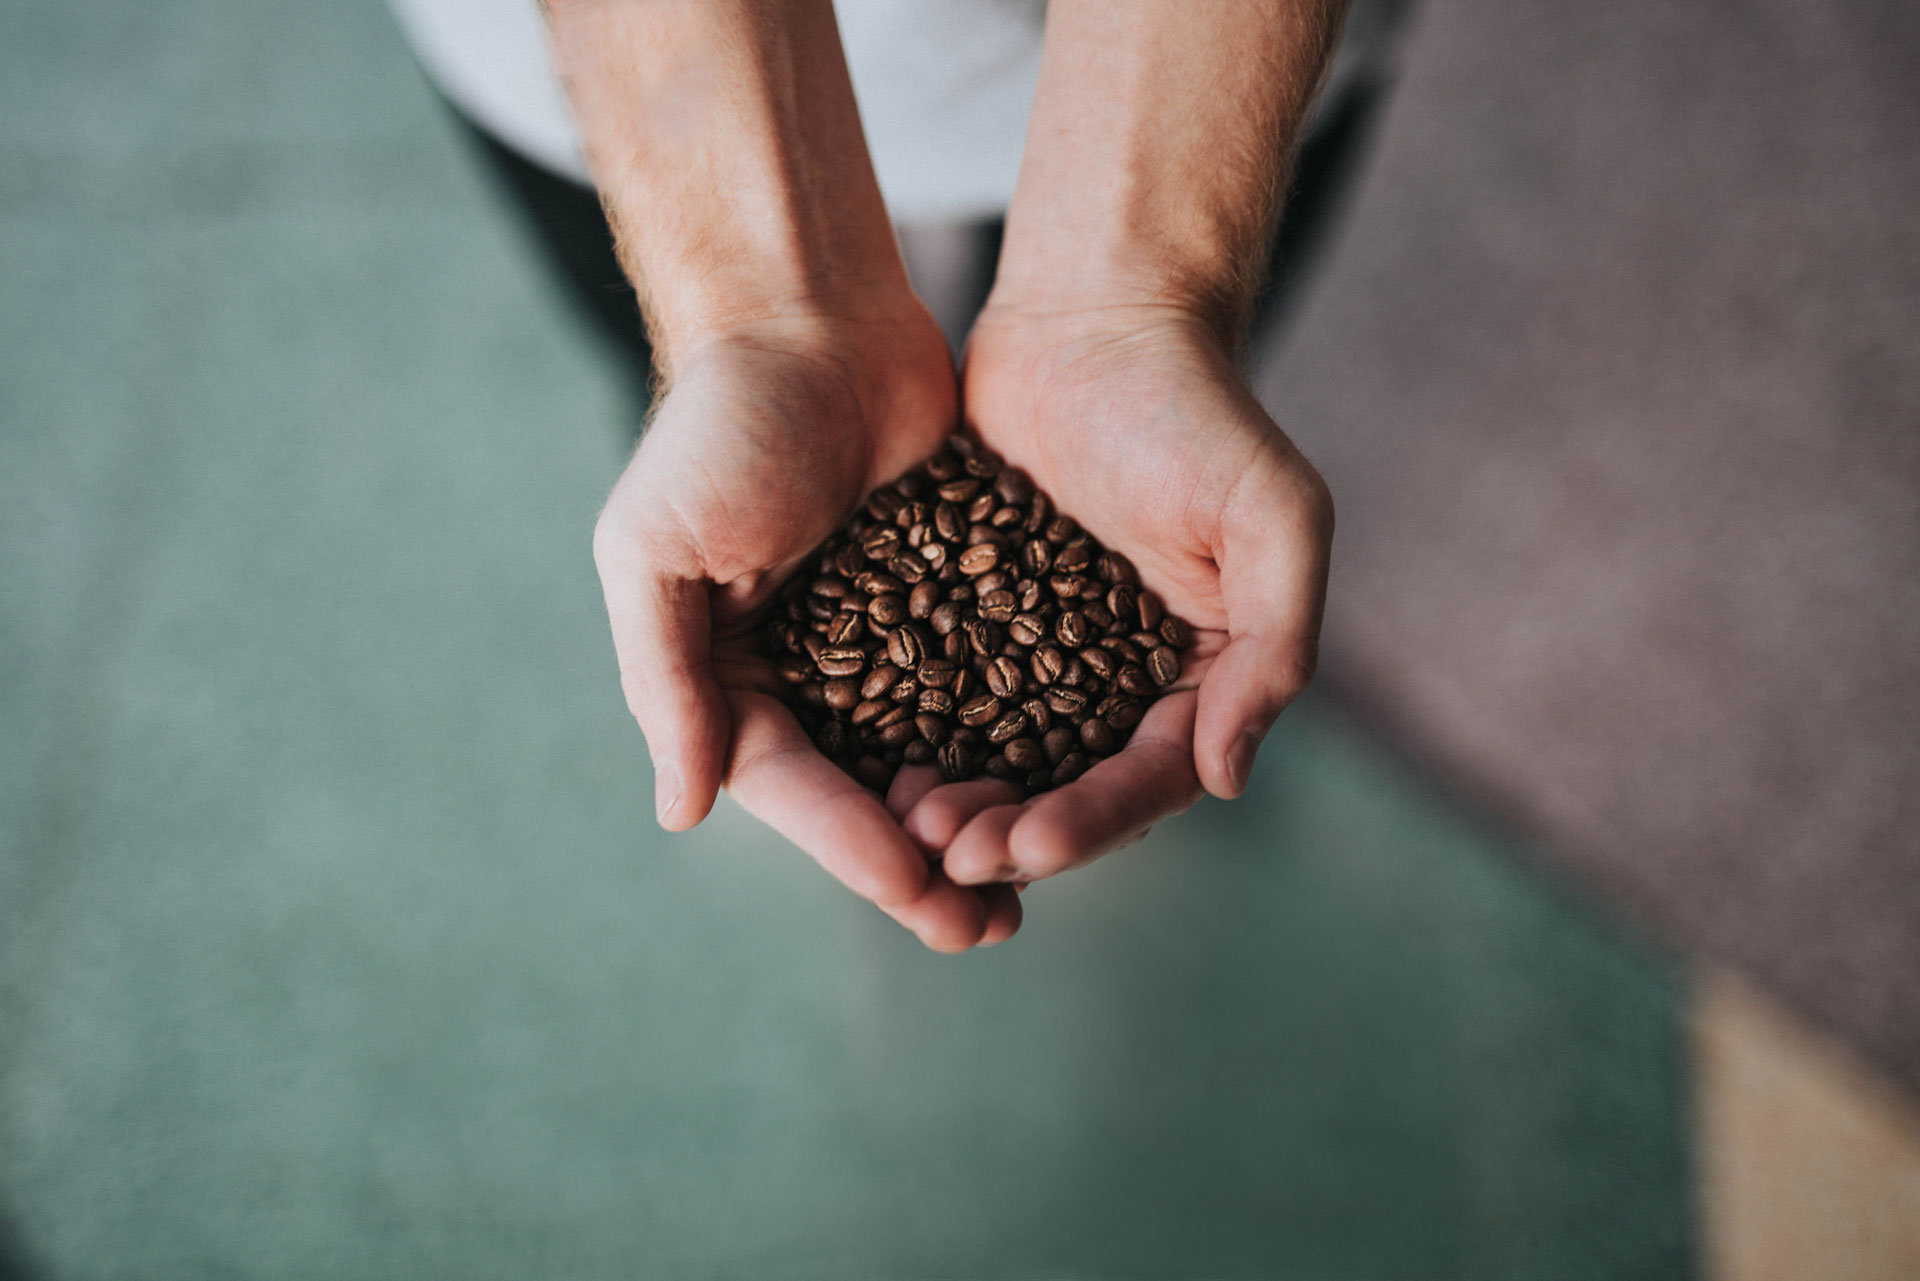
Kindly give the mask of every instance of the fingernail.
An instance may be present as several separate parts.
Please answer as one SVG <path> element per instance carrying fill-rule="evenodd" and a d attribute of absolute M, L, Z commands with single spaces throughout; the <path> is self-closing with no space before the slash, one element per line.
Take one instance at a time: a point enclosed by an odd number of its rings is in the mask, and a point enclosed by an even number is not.
<path fill-rule="evenodd" d="M 671 767 L 662 767 L 656 771 L 656 809 L 657 821 L 664 826 L 680 800 L 682 789 L 679 776 Z"/>
<path fill-rule="evenodd" d="M 1243 792 L 1247 784 L 1260 741 L 1260 736 L 1250 729 L 1240 735 L 1228 755 L 1227 766 L 1229 781 L 1236 793 Z"/>

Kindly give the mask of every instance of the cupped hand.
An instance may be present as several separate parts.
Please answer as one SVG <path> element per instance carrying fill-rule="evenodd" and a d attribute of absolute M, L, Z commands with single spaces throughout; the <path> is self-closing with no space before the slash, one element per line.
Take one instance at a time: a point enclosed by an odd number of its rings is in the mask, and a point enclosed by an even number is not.
<path fill-rule="evenodd" d="M 991 780 L 924 787 L 904 821 L 909 833 L 942 853 L 946 875 L 958 884 L 1022 883 L 1058 874 L 1140 836 L 1154 821 L 1190 806 L 1204 790 L 1231 798 L 1245 790 L 1256 750 L 1279 713 L 1307 682 L 1314 668 L 1333 526 L 1332 502 L 1320 477 L 1249 393 L 1215 331 L 1189 311 L 1151 304 L 1054 312 L 987 309 L 969 339 L 963 378 L 964 417 L 987 443 L 1023 469 L 1090 533 L 1135 561 L 1143 582 L 1192 625 L 1195 637 L 1179 683 L 1151 707 L 1125 748 L 1066 786 L 1018 804 L 1010 785 Z"/>
<path fill-rule="evenodd" d="M 922 311 L 882 320 L 770 322 L 705 344 L 676 360 L 674 379 L 597 523 L 594 546 L 628 706 L 640 724 L 655 766 L 656 811 L 663 827 L 680 831 L 703 820 L 724 784 L 748 810 L 799 845 L 855 892 L 872 901 L 937 950 L 952 951 L 1004 938 L 1019 924 L 1019 901 L 1005 886 L 979 890 L 955 886 L 904 831 L 896 814 L 820 754 L 776 694 L 780 686 L 760 648 L 757 619 L 779 582 L 846 517 L 869 490 L 931 454 L 956 420 L 953 371 L 942 336 Z"/>

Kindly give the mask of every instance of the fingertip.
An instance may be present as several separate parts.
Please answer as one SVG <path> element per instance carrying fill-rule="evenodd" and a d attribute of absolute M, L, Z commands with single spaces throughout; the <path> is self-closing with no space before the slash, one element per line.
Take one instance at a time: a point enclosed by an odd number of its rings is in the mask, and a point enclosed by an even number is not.
<path fill-rule="evenodd" d="M 986 914 L 986 922 L 979 946 L 992 947 L 1012 937 L 1022 926 L 1024 913 L 1018 885 L 1002 884 L 987 887 L 980 892 Z"/>

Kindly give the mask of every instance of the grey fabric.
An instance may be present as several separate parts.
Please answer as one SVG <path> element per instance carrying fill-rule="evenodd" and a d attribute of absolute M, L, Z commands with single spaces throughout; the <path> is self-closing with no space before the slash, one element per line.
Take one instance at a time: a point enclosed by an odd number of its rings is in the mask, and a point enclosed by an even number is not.
<path fill-rule="evenodd" d="M 1441 1 L 1422 10 L 1354 220 L 1283 351 L 1265 367 L 1262 394 L 1330 478 L 1341 513 L 1323 669 L 1331 682 L 1536 836 L 1577 878 L 1689 946 L 1732 961 L 1853 1043 L 1912 1090 L 1920 1087 L 1920 340 L 1920 8 L 1905 0 L 1575 6 Z"/>

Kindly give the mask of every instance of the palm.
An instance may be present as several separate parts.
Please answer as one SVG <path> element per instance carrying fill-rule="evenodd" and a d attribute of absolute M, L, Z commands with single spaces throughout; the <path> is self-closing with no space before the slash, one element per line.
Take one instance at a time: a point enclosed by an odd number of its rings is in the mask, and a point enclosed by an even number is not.
<path fill-rule="evenodd" d="M 700 820 L 722 781 L 743 805 L 814 855 L 828 870 L 938 948 L 956 949 L 1017 927 L 1018 909 L 1008 894 L 962 890 L 928 869 L 925 856 L 883 806 L 814 750 L 790 711 L 774 696 L 779 687 L 759 647 L 757 621 L 776 585 L 843 520 L 869 489 L 930 453 L 953 424 L 953 385 L 944 345 L 929 325 L 902 328 L 884 341 L 902 357 L 883 380 L 830 346 L 742 345 L 702 352 L 682 368 L 601 518 L 595 545 L 629 701 L 654 754 L 662 823 L 679 828 Z"/>
<path fill-rule="evenodd" d="M 988 315 L 970 342 L 965 380 L 966 417 L 986 442 L 1023 467 L 1095 536 L 1134 559 L 1144 580 L 1195 627 L 1194 647 L 1175 691 L 1154 705 L 1126 750 L 1066 788 L 1018 806 L 1008 791 L 983 783 L 931 789 L 909 817 L 908 830 L 945 849 L 948 873 L 963 883 L 1033 879 L 1073 867 L 1141 833 L 1150 823 L 1193 802 L 1202 788 L 1234 795 L 1244 783 L 1227 764 L 1246 720 L 1271 714 L 1248 707 L 1285 701 L 1271 689 L 1298 684 L 1293 672 L 1274 678 L 1275 646 L 1254 639 L 1260 628 L 1317 631 L 1318 594 L 1324 579 L 1326 530 L 1318 479 L 1242 386 L 1218 348 L 1190 326 L 1156 322 L 1061 330 L 1056 324 L 1009 323 Z M 1309 599 L 1311 618 L 1280 623 L 1266 597 Z"/>

